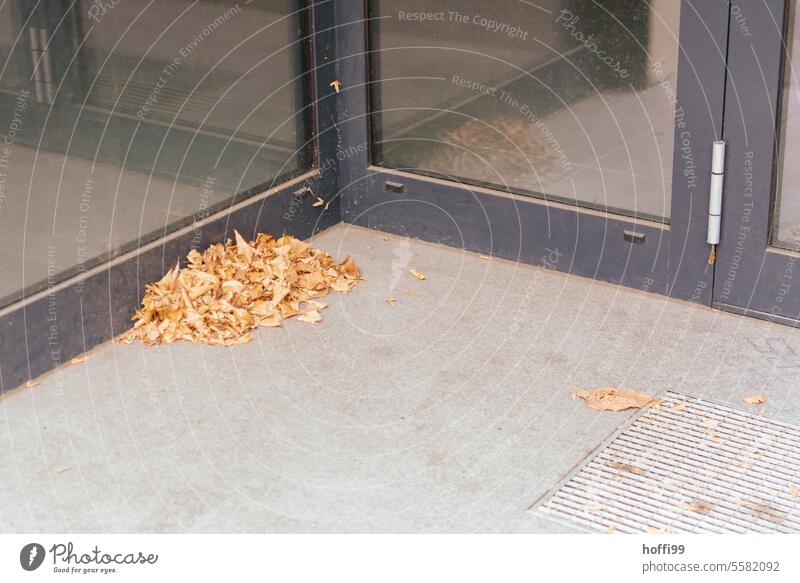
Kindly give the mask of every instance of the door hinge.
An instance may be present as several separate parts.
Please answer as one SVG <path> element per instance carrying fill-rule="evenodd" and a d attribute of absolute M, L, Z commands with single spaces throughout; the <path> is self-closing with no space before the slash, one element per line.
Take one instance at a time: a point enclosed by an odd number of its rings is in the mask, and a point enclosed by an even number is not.
<path fill-rule="evenodd" d="M 720 235 L 723 189 L 725 158 L 725 142 L 722 140 L 714 140 L 712 148 L 712 158 L 708 213 L 707 243 L 715 247 L 720 242 Z"/>

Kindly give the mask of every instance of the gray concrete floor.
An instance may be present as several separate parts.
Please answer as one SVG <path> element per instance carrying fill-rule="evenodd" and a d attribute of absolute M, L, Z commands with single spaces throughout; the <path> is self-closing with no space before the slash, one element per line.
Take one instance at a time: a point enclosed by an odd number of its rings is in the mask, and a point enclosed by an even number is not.
<path fill-rule="evenodd" d="M 569 397 L 570 390 L 612 384 L 658 394 L 668 389 L 693 393 L 784 420 L 799 422 L 800 331 L 623 288 L 428 244 L 341 225 L 318 235 L 312 243 L 337 255 L 353 254 L 368 279 L 348 295 L 332 295 L 321 325 L 290 321 L 281 329 L 260 329 L 249 345 L 221 348 L 180 344 L 157 347 L 107 344 L 91 352 L 85 364 L 68 365 L 40 379 L 39 386 L 13 391 L 0 400 L 0 531 L 14 532 L 568 532 L 572 528 L 526 509 L 633 413 L 596 412 Z M 742 396 L 763 391 L 768 403 L 758 407 L 742 404 Z M 426 274 L 427 281 L 416 281 L 407 271 L 412 267 Z"/>

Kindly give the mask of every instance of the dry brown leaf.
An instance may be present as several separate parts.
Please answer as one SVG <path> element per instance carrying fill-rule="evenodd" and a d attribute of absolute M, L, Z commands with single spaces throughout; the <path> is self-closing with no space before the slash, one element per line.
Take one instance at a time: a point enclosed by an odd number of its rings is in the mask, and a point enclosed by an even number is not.
<path fill-rule="evenodd" d="M 792 484 L 790 488 L 790 495 L 793 499 L 797 499 L 800 494 L 800 487 L 799 489 L 797 484 Z"/>
<path fill-rule="evenodd" d="M 710 427 L 705 428 L 705 432 L 709 438 L 718 443 L 722 441 Z"/>
<path fill-rule="evenodd" d="M 680 508 L 696 513 L 705 515 L 709 513 L 713 509 L 713 504 L 705 500 L 697 498 L 687 503 L 682 503 L 678 505 Z"/>
<path fill-rule="evenodd" d="M 71 469 L 69 466 L 66 466 L 58 468 L 55 471 L 56 474 L 62 474 L 70 470 Z"/>
<path fill-rule="evenodd" d="M 604 387 L 589 391 L 581 390 L 573 391 L 571 394 L 573 398 L 580 398 L 584 400 L 587 406 L 593 409 L 601 411 L 619 411 L 631 408 L 643 408 L 652 402 L 652 398 L 646 394 L 624 389 L 612 387 Z"/>
<path fill-rule="evenodd" d="M 413 268 L 412 268 L 408 270 L 411 274 L 419 280 L 421 280 L 421 281 L 426 279 L 426 276 L 420 272 Z"/>
<path fill-rule="evenodd" d="M 609 461 L 608 465 L 616 469 L 636 475 L 642 475 L 646 474 L 646 470 L 642 468 L 628 464 L 624 462 L 618 461 L 610 462 Z"/>
<path fill-rule="evenodd" d="M 393 297 L 391 297 L 387 299 L 386 302 L 391 305 L 395 305 L 397 302 L 397 300 Z"/>
<path fill-rule="evenodd" d="M 586 504 L 583 508 L 584 511 L 588 513 L 601 513 L 604 508 L 601 504 L 595 502 L 591 502 Z"/>
<path fill-rule="evenodd" d="M 252 262 L 253 256 L 253 249 L 249 244 L 241 235 L 237 230 L 234 230 L 237 248 L 237 252 L 241 255 L 245 256 L 248 262 Z"/>
<path fill-rule="evenodd" d="M 320 312 L 316 310 L 311 310 L 299 316 L 298 315 L 298 320 L 309 323 L 315 323 L 320 322 L 322 318 Z"/>
<path fill-rule="evenodd" d="M 338 263 L 329 255 L 289 235 L 276 239 L 267 234 L 259 234 L 254 241 L 248 242 L 236 231 L 234 243 L 214 244 L 201 253 L 193 249 L 187 256 L 188 264 L 184 269 L 178 265 L 165 274 L 160 281 L 148 285 L 140 308 L 134 316 L 134 327 L 118 339 L 124 343 L 138 339 L 147 344 L 170 343 L 179 340 L 223 346 L 245 343 L 253 339 L 247 332 L 258 326 L 275 327 L 288 317 L 297 316 L 305 322 L 319 323 L 325 303 L 317 300 L 333 291 L 349 292 L 361 279 L 360 269 L 349 257 Z"/>
<path fill-rule="evenodd" d="M 672 405 L 672 408 L 677 411 L 681 411 L 685 409 L 686 405 L 683 403 L 676 403 Z"/>
<path fill-rule="evenodd" d="M 325 205 L 325 200 L 320 197 L 316 197 L 316 201 L 312 204 L 312 207 L 318 207 L 323 205 L 324 203 Z"/>
<path fill-rule="evenodd" d="M 70 359 L 69 363 L 73 365 L 81 364 L 82 363 L 86 362 L 89 358 L 88 356 L 84 355 L 83 356 L 77 357 Z"/>
<path fill-rule="evenodd" d="M 384 241 L 389 241 L 390 239 L 391 238 L 387 235 L 384 235 L 383 238 Z"/>
<path fill-rule="evenodd" d="M 662 528 L 658 528 L 653 526 L 646 527 L 646 532 L 649 534 L 676 534 L 677 532 L 673 527 L 668 525 Z"/>
<path fill-rule="evenodd" d="M 28 388 L 32 388 L 39 385 L 40 383 L 36 381 L 30 380 L 26 382 L 25 387 Z"/>
<path fill-rule="evenodd" d="M 743 401 L 748 404 L 754 404 L 752 405 L 762 404 L 766 402 L 765 397 L 761 394 L 755 394 L 743 398 Z"/>
<path fill-rule="evenodd" d="M 479 254 L 479 258 L 485 260 L 490 260 L 494 259 L 492 257 L 487 255 Z"/>

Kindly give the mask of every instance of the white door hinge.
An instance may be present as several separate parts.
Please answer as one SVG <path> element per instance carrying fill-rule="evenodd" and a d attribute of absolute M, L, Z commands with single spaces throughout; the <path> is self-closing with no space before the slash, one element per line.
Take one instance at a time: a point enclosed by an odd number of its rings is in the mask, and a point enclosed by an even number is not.
<path fill-rule="evenodd" d="M 722 140 L 714 140 L 712 148 L 712 158 L 709 200 L 708 218 L 707 243 L 711 245 L 717 245 L 720 240 L 720 235 L 723 189 L 724 170 L 725 160 L 725 142 Z"/>

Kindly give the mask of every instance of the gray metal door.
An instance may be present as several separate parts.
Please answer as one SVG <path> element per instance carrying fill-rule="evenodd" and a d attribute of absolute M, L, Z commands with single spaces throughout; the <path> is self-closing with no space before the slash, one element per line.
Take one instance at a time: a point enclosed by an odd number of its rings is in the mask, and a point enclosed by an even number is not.
<path fill-rule="evenodd" d="M 800 47 L 800 38 L 794 33 L 799 23 L 795 13 L 797 0 L 765 0 L 761 2 L 738 1 L 732 3 L 729 36 L 729 73 L 727 81 L 724 130 L 727 152 L 721 241 L 715 271 L 713 304 L 722 309 L 795 325 L 800 314 L 800 284 L 794 281 L 800 247 L 800 125 L 800 95 L 796 70 L 791 67 Z"/>
<path fill-rule="evenodd" d="M 722 135 L 729 2 L 689 0 L 622 1 L 546 0 L 527 2 L 510 0 L 488 9 L 478 0 L 440 2 L 373 0 L 365 3 L 340 0 L 336 5 L 337 60 L 341 86 L 337 97 L 341 200 L 344 221 L 585 276 L 711 305 L 713 273 L 705 240 L 711 142 Z"/>

